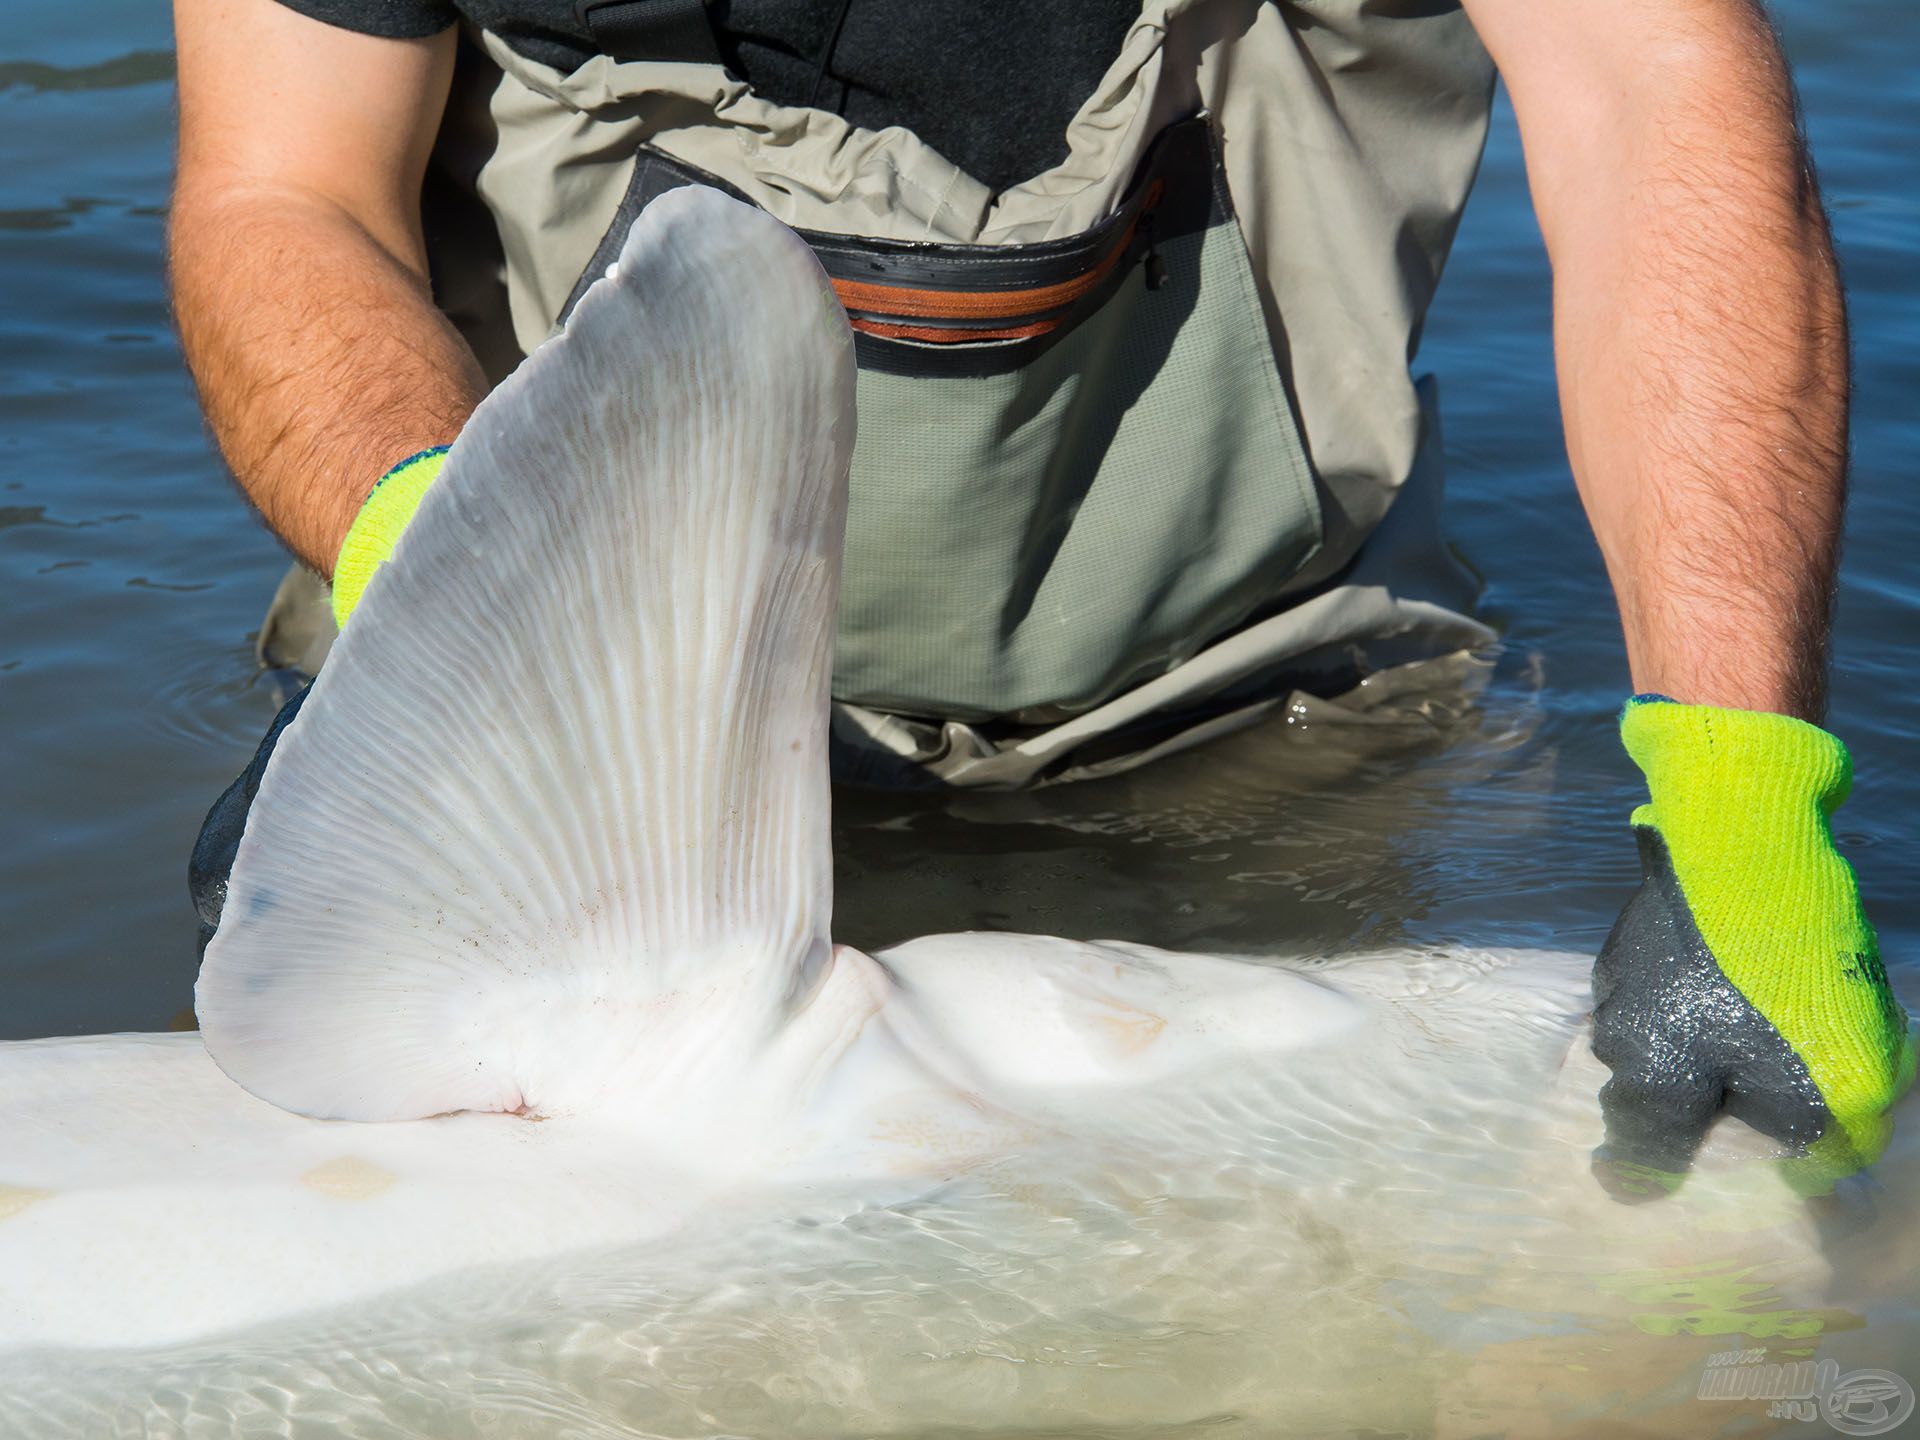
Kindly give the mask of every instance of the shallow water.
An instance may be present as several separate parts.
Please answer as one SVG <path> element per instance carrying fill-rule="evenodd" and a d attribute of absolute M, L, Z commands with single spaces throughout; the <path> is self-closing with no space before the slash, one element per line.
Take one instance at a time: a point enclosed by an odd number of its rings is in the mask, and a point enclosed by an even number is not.
<path fill-rule="evenodd" d="M 0 23 L 0 818 L 0 1037 L 163 1028 L 190 1002 L 195 933 L 183 886 L 186 854 L 204 807 L 245 761 L 274 707 L 252 674 L 249 637 L 285 561 L 231 491 L 205 440 L 167 323 L 159 266 L 172 120 L 164 7 L 112 0 L 79 10 L 20 7 Z M 1611 716 L 1629 686 L 1603 574 L 1577 505 L 1555 427 L 1544 259 L 1526 205 L 1511 117 L 1504 110 L 1420 362 L 1440 373 L 1451 460 L 1451 533 L 1488 582 L 1484 608 L 1507 638 L 1480 711 L 1438 723 L 1396 759 L 1349 759 L 1321 724 L 1274 725 L 1130 778 L 1025 796 L 913 801 L 850 795 L 840 803 L 840 938 L 868 945 L 968 926 L 1119 937 L 1186 949 L 1326 951 L 1409 943 L 1596 947 L 1636 874 L 1625 822 L 1637 778 L 1613 739 Z M 1514 1277 L 1462 1260 L 1463 1283 L 1444 1287 L 1430 1262 L 1388 1287 L 1298 1268 L 1286 1304 L 1241 1307 L 1247 1327 L 1202 1343 L 1134 1342 L 1154 1311 L 1106 1326 L 1061 1298 L 1053 1329 L 999 1325 L 1113 1381 L 1097 1404 L 1021 1400 L 1035 1355 L 979 1353 L 999 1291 L 987 1284 L 977 1333 L 927 1341 L 942 1386 L 1007 1386 L 1009 1423 L 1060 1430 L 1081 1414 L 1107 1430 L 1234 1428 L 1249 1367 L 1332 1365 L 1326 1385 L 1300 1387 L 1300 1433 L 1520 1433 L 1631 1416 L 1644 1433 L 1764 1433 L 1765 1407 L 1688 1400 L 1692 1380 L 1711 1353 L 1755 1344 L 1920 1375 L 1920 1311 L 1887 1276 L 1914 1276 L 1920 1255 L 1920 1123 L 1910 1108 L 1872 1218 L 1835 1252 L 1827 1294 L 1789 1301 L 1764 1265 L 1611 1277 L 1604 1301 L 1579 1267 Z M 1839 821 L 1902 996 L 1920 1007 L 1920 685 L 1908 660 L 1920 628 L 1920 511 L 1905 482 L 1920 440 L 1920 19 L 1869 0 L 1796 0 L 1781 7 L 1852 293 L 1857 359 L 1856 489 L 1838 623 L 1832 725 L 1854 748 L 1858 779 Z M 657 1424 L 671 1434 L 771 1423 L 721 1353 L 675 1359 Z M 877 1333 L 796 1261 L 795 1294 L 834 1297 L 792 1307 L 840 1336 L 812 1341 L 805 1365 L 857 1372 Z M 1182 1395 L 1202 1395 L 1217 1364 L 1217 1408 L 1130 1410 L 1121 1398 L 1165 1363 L 1180 1366 Z M 1323 1325 L 1344 1344 L 1379 1347 L 1375 1368 L 1275 1337 Z M 715 1304 L 712 1330 L 764 1358 L 750 1307 Z M 835 1433 L 832 1385 L 799 1386 L 814 1407 L 786 1433 Z M 1305 1211 L 1247 1224 L 1246 1233 L 1328 1234 Z M 928 1403 L 924 1434 L 983 1421 L 972 1407 Z M 875 1226 L 972 1226 L 969 1217 L 880 1216 Z M 1446 1313 L 1447 1348 L 1407 1342 Z M 643 1324 L 622 1342 L 649 1354 Z"/>

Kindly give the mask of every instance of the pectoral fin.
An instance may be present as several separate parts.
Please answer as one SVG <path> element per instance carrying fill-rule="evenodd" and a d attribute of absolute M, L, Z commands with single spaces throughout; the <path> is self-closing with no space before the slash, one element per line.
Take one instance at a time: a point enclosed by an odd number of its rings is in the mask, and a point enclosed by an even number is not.
<path fill-rule="evenodd" d="M 759 210 L 692 187 L 657 199 L 635 223 L 616 268 L 584 297 L 566 326 L 478 408 L 388 563 L 380 569 L 262 780 L 195 996 L 209 1051 L 240 1084 L 281 1106 L 316 1116 L 367 1120 L 588 1104 L 616 1071 L 693 1062 L 667 1052 L 670 1018 L 723 991 L 741 1025 L 770 1025 L 826 957 L 830 893 L 826 746 L 827 686 L 853 416 L 853 356 L 846 321 L 806 244 Z"/>

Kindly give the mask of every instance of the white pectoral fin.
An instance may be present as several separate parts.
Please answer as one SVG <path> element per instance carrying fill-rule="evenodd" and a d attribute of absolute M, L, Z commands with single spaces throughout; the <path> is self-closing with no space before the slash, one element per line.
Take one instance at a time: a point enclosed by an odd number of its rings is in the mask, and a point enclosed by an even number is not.
<path fill-rule="evenodd" d="M 195 995 L 207 1047 L 227 1073 L 264 1099 L 315 1116 L 372 1120 L 577 1103 L 619 1066 L 641 1064 L 650 1023 L 721 989 L 738 1015 L 768 1019 L 824 958 L 830 898 L 826 734 L 831 635 L 854 417 L 852 339 L 828 284 L 804 242 L 766 215 L 708 190 L 686 188 L 657 199 L 635 223 L 616 268 L 584 296 L 563 333 L 538 350 L 474 414 L 388 563 L 378 572 L 264 776 Z"/>

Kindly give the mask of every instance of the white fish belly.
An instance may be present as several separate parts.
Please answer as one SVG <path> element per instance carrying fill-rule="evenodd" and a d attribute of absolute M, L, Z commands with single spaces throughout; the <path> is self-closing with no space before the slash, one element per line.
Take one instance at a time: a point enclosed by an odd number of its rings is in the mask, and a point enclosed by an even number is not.
<path fill-rule="evenodd" d="M 1089 1425 L 1177 1424 L 1224 1412 L 1337 1422 L 1372 1403 L 1340 1381 L 1368 1345 L 1400 1357 L 1439 1354 L 1549 1296 L 1603 1295 L 1606 1273 L 1763 1255 L 1771 1275 L 1819 1276 L 1818 1246 L 1767 1167 L 1726 1164 L 1723 1141 L 1679 1198 L 1634 1211 L 1603 1198 L 1584 1169 L 1599 1123 L 1582 1028 L 1583 957 L 1470 951 L 1363 956 L 1331 963 L 1243 961 L 1021 937 L 953 936 L 880 955 L 899 988 L 772 1131 L 754 1086 L 685 1124 L 471 1114 L 381 1125 L 304 1120 L 249 1098 L 215 1069 L 192 1036 L 127 1036 L 0 1046 L 0 1357 L 0 1434 L 81 1435 L 148 1420 L 224 1434 L 263 1404 L 302 1434 L 350 1421 L 371 1433 L 460 1433 L 492 1414 L 502 1434 L 584 1433 L 885 1433 L 1066 1418 Z"/>
<path fill-rule="evenodd" d="M 217 1069 L 194 1035 L 100 1037 L 0 1045 L 0 1276 L 0 1347 L 162 1345 L 364 1299 L 468 1268 L 644 1242 L 724 1203 L 787 1211 L 847 1190 L 886 1200 L 995 1164 L 1036 1175 L 1112 1148 L 1102 1165 L 1171 1164 L 1257 1154 L 1268 1173 L 1322 1182 L 1391 1162 L 1394 1138 L 1427 1134 L 1419 1096 L 1475 1088 L 1480 1110 L 1536 1089 L 1570 1041 L 1577 1007 L 1569 975 L 1507 960 L 1399 958 L 1307 969 L 1022 936 L 935 936 L 881 956 L 896 989 L 850 1044 L 794 1069 L 745 1076 L 736 1093 L 668 1117 L 649 1094 L 581 1116 L 457 1115 L 379 1124 L 309 1120 L 250 1097 Z M 1512 1063 L 1488 1063 L 1484 1040 L 1498 1032 Z M 777 1115 L 774 1086 L 792 1093 L 793 1110 Z"/>
<path fill-rule="evenodd" d="M 703 1193 L 697 1181 L 636 1147 L 600 1145 L 585 1127 L 551 1127 L 505 1115 L 462 1115 L 391 1126 L 315 1121 L 280 1110 L 242 1091 L 214 1066 L 196 1035 L 124 1035 L 0 1045 L 0 1092 L 9 1098 L 0 1136 L 0 1349 L 24 1346 L 147 1346 L 254 1324 L 279 1315 L 336 1305 L 463 1268 L 639 1239 L 673 1224 Z"/>

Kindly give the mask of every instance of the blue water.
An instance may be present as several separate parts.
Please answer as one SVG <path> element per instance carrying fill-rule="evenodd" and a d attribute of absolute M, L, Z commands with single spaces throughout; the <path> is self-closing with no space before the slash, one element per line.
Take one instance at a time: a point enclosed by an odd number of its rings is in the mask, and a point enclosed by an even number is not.
<path fill-rule="evenodd" d="M 196 958 L 184 863 L 204 808 L 246 760 L 275 707 L 253 673 L 250 638 L 285 559 L 230 486 L 203 430 L 168 322 L 161 268 L 173 122 L 169 21 L 153 0 L 97 0 L 82 7 L 11 7 L 0 21 L 0 1037 L 166 1027 L 189 1006 Z M 1506 643 L 1483 706 L 1397 757 L 1345 763 L 1272 727 L 1121 781 L 1036 795 L 911 801 L 852 795 L 841 805 L 839 933 L 858 943 L 966 927 L 1023 929 L 1240 950 L 1451 940 L 1596 949 L 1637 874 L 1625 820 L 1638 780 L 1614 739 L 1613 714 L 1630 687 L 1609 592 L 1560 448 L 1552 374 L 1547 266 L 1529 210 L 1512 116 L 1504 106 L 1419 362 L 1440 376 L 1451 466 L 1450 532 L 1486 582 L 1485 611 Z M 1920 496 L 1912 487 L 1920 419 L 1920 21 L 1910 9 L 1866 0 L 1793 0 L 1776 8 L 1797 70 L 1850 292 L 1857 356 L 1854 500 L 1840 590 L 1831 725 L 1854 749 L 1857 785 L 1837 824 L 1906 1002 L 1920 1007 L 1920 687 L 1913 660 L 1920 633 Z M 1920 1320 L 1911 1310 L 1871 1321 L 1920 1381 Z M 1888 1242 L 1911 1265 L 1920 1228 L 1906 1220 Z M 1888 1176 L 1914 1183 L 1912 1136 Z M 1920 1212 L 1911 1192 L 1887 1197 L 1891 1214 Z"/>

